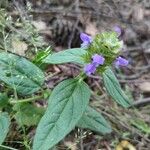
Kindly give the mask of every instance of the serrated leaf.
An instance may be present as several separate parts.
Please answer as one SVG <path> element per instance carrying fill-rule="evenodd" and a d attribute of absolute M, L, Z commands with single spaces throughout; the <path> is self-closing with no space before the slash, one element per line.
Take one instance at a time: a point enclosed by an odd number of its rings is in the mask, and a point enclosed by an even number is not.
<path fill-rule="evenodd" d="M 37 125 L 44 114 L 45 110 L 44 108 L 35 106 L 35 105 L 27 103 L 23 104 L 18 104 L 14 105 L 14 110 L 18 112 L 15 114 L 15 118 L 17 122 L 20 126 L 25 125 L 30 126 Z"/>
<path fill-rule="evenodd" d="M 87 107 L 87 108 L 83 115 L 79 121 L 77 125 L 78 127 L 90 129 L 90 130 L 98 132 L 103 134 L 110 133 L 112 131 L 111 128 L 110 124 L 109 124 L 101 114 L 92 108 L 91 107 Z"/>
<path fill-rule="evenodd" d="M 0 113 L 0 145 L 3 143 L 6 137 L 9 130 L 10 120 L 10 119 L 7 113 Z"/>
<path fill-rule="evenodd" d="M 10 86 L 14 89 L 20 94 L 25 95 L 31 94 L 39 90 L 44 81 L 44 75 L 42 71 L 36 66 L 32 63 L 26 59 L 13 54 L 2 52 L 4 53 L 0 53 L 0 80 L 1 80 Z"/>
<path fill-rule="evenodd" d="M 120 85 L 117 79 L 114 74 L 111 70 L 112 69 L 107 69 L 103 74 L 103 78 L 104 84 L 105 86 L 107 91 L 112 98 L 119 104 L 124 107 L 128 107 L 131 106 L 131 101 L 129 99 L 122 90 Z"/>
<path fill-rule="evenodd" d="M 90 90 L 88 86 L 82 81 L 74 80 L 75 79 L 70 79 L 62 82 L 55 87 L 51 94 L 50 99 L 49 97 L 49 102 L 47 110 L 45 114 L 42 118 L 37 128 L 37 129 L 33 144 L 33 150 L 47 150 L 51 148 L 67 135 L 75 126 L 77 122 L 78 122 L 85 110 L 88 104 L 90 96 Z"/>
<path fill-rule="evenodd" d="M 57 53 L 51 54 L 46 57 L 44 61 L 45 63 L 54 64 L 71 63 L 69 62 L 80 64 L 84 64 L 84 62 L 82 57 L 85 53 L 86 55 L 86 50 L 85 50 L 81 48 L 72 48 L 74 49 L 69 49 L 62 51 L 61 51 Z"/>

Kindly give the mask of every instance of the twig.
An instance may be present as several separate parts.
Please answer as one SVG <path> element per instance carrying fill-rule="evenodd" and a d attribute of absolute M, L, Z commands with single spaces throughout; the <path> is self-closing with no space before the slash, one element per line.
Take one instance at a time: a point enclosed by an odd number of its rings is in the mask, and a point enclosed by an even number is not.
<path fill-rule="evenodd" d="M 120 83 L 127 83 L 131 84 L 132 83 L 137 83 L 150 82 L 150 80 L 140 80 L 136 79 L 134 80 L 130 80 L 118 79 Z"/>
<path fill-rule="evenodd" d="M 1 145 L 0 146 L 1 147 L 5 149 L 13 150 L 17 150 L 19 149 L 12 148 L 7 146 Z"/>
<path fill-rule="evenodd" d="M 78 15 L 75 23 L 71 34 L 68 42 L 68 48 L 71 48 L 72 41 L 74 37 L 75 31 L 76 27 L 77 28 L 79 21 L 79 17 L 80 12 L 79 7 L 79 0 L 76 0 L 76 12 L 78 12 L 79 14 Z"/>
<path fill-rule="evenodd" d="M 140 99 L 134 102 L 132 106 L 130 107 L 134 106 L 135 107 L 141 107 L 145 105 L 150 104 L 150 97 L 147 98 L 141 99 Z"/>

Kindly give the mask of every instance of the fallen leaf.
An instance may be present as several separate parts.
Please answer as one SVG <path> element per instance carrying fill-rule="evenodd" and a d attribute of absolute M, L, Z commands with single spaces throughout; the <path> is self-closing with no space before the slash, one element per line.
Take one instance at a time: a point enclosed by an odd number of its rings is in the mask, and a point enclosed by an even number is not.
<path fill-rule="evenodd" d="M 117 146 L 115 150 L 122 150 L 126 149 L 131 150 L 136 150 L 136 149 L 132 144 L 125 140 L 124 140 L 120 142 Z"/>
<path fill-rule="evenodd" d="M 141 5 L 135 5 L 133 9 L 132 16 L 134 21 L 139 22 L 143 20 L 144 16 L 144 11 Z"/>
<path fill-rule="evenodd" d="M 96 26 L 96 23 L 88 23 L 86 26 L 85 32 L 90 35 L 93 36 L 95 36 L 98 32 L 98 30 Z"/>
<path fill-rule="evenodd" d="M 77 144 L 70 141 L 65 141 L 64 143 L 66 147 L 67 145 L 68 149 L 73 150 L 77 150 Z"/>
<path fill-rule="evenodd" d="M 47 27 L 46 23 L 42 21 L 33 21 L 32 23 L 38 31 L 45 30 Z"/>
<path fill-rule="evenodd" d="M 150 92 L 150 82 L 144 82 L 142 83 L 141 84 L 140 82 L 139 87 L 141 91 L 146 93 Z"/>
<path fill-rule="evenodd" d="M 25 52 L 28 48 L 28 46 L 25 42 L 18 40 L 13 40 L 12 43 L 12 49 L 13 47 L 12 52 L 22 56 L 25 56 Z"/>

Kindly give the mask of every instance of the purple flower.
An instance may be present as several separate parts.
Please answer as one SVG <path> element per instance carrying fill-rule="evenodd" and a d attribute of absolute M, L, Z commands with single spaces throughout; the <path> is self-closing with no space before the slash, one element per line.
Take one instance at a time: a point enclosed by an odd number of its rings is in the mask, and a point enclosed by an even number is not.
<path fill-rule="evenodd" d="M 116 58 L 115 64 L 117 67 L 120 66 L 127 66 L 129 62 L 127 62 L 129 61 L 119 56 L 120 57 Z"/>
<path fill-rule="evenodd" d="M 114 29 L 114 30 L 118 35 L 119 37 L 121 35 L 122 31 L 120 27 L 116 25 L 113 29 Z"/>
<path fill-rule="evenodd" d="M 80 35 L 80 39 L 81 39 L 83 43 L 81 45 L 82 48 L 87 47 L 89 46 L 92 41 L 92 37 L 84 33 L 81 33 Z"/>
<path fill-rule="evenodd" d="M 84 72 L 88 75 L 92 75 L 90 74 L 95 73 L 96 69 L 96 68 L 95 64 L 91 64 L 93 63 L 85 65 L 84 70 Z"/>
<path fill-rule="evenodd" d="M 92 56 L 93 61 L 91 62 L 96 65 L 97 68 L 98 66 L 104 64 L 105 58 L 103 56 L 96 54 Z"/>

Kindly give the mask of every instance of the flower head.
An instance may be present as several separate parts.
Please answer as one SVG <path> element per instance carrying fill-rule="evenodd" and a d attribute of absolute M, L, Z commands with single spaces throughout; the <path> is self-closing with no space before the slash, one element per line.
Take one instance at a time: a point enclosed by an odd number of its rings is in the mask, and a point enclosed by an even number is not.
<path fill-rule="evenodd" d="M 81 33 L 80 35 L 80 39 L 81 39 L 83 43 L 81 45 L 82 49 L 84 47 L 88 47 L 92 41 L 92 37 L 84 33 Z"/>
<path fill-rule="evenodd" d="M 121 28 L 117 25 L 113 28 L 114 30 L 118 35 L 119 36 L 120 36 L 122 32 Z"/>
<path fill-rule="evenodd" d="M 90 74 L 95 73 L 96 69 L 96 68 L 95 64 L 90 63 L 90 64 L 85 65 L 84 70 L 84 72 L 88 75 L 92 75 Z"/>
<path fill-rule="evenodd" d="M 103 56 L 96 54 L 92 56 L 93 61 L 91 62 L 96 65 L 97 68 L 98 66 L 104 64 L 105 58 Z"/>
<path fill-rule="evenodd" d="M 126 59 L 119 56 L 120 57 L 116 58 L 115 65 L 118 66 L 127 66 L 129 62 L 128 63 L 128 59 L 127 61 Z"/>

